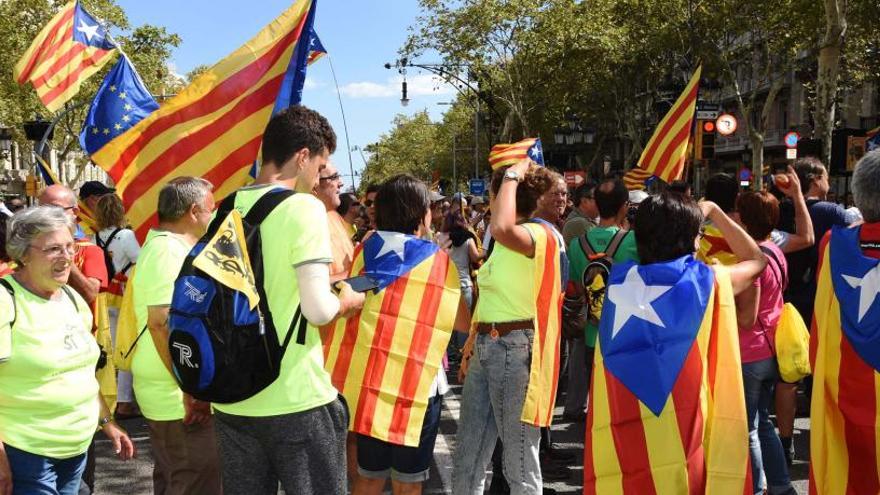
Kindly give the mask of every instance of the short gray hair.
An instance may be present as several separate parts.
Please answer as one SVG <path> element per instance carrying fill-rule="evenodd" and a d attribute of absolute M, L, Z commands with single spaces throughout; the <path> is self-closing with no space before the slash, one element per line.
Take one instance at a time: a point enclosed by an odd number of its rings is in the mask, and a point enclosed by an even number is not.
<path fill-rule="evenodd" d="M 31 207 L 18 212 L 8 220 L 6 243 L 7 253 L 11 259 L 17 262 L 21 261 L 34 239 L 44 234 L 56 231 L 63 228 L 68 229 L 72 234 L 75 230 L 75 225 L 73 219 L 65 213 L 64 209 L 54 206 L 44 205 Z"/>
<path fill-rule="evenodd" d="M 880 221 L 880 148 L 863 156 L 856 166 L 851 185 L 855 204 L 860 211 L 865 221 L 870 223 Z"/>
<path fill-rule="evenodd" d="M 173 222 L 184 216 L 194 204 L 201 205 L 208 193 L 213 189 L 213 185 L 208 181 L 199 177 L 184 176 L 173 179 L 160 190 L 158 202 L 158 218 L 160 222 Z"/>

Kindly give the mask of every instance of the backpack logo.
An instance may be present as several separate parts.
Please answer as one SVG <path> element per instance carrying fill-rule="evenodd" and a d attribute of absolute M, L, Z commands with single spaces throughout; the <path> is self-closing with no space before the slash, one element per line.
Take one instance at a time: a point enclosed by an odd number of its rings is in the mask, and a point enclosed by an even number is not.
<path fill-rule="evenodd" d="M 242 293 L 247 297 L 251 309 L 255 308 L 259 302 L 260 298 L 256 288 L 255 279 L 245 241 L 241 212 L 233 208 L 223 221 L 215 234 L 200 253 L 193 259 L 193 266 L 203 271 L 211 277 L 227 287 Z"/>
<path fill-rule="evenodd" d="M 185 287 L 184 294 L 192 301 L 197 304 L 201 304 L 204 300 L 207 295 L 207 292 L 202 292 L 188 281 L 184 281 Z"/>
<path fill-rule="evenodd" d="M 604 252 L 597 252 L 592 246 L 586 236 L 581 237 L 581 246 L 587 256 L 588 263 L 583 273 L 582 281 L 585 295 L 586 311 L 587 320 L 591 325 L 598 326 L 601 316 L 611 268 L 614 262 L 614 257 L 628 231 L 620 228 L 610 241 Z"/>
<path fill-rule="evenodd" d="M 174 349 L 178 351 L 180 365 L 195 369 L 199 367 L 199 365 L 192 362 L 191 359 L 193 355 L 193 351 L 191 347 L 187 345 L 183 344 L 179 342 L 173 342 L 172 345 Z"/>

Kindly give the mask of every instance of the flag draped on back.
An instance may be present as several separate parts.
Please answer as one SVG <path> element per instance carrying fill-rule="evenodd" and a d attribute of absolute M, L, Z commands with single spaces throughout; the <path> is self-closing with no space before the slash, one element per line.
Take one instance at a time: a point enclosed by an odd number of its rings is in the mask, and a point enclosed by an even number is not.
<path fill-rule="evenodd" d="M 156 208 L 159 189 L 172 178 L 185 175 L 204 177 L 215 185 L 214 196 L 224 197 L 248 181 L 250 169 L 258 155 L 265 126 L 276 107 L 285 108 L 300 101 L 308 52 L 306 40 L 314 14 L 314 0 L 298 0 L 285 12 L 244 45 L 197 78 L 179 94 L 126 132 L 118 136 L 91 155 L 93 161 L 105 169 L 114 180 L 123 199 L 130 222 L 139 238 L 143 238 L 150 227 L 156 223 Z"/>
<path fill-rule="evenodd" d="M 732 265 L 739 261 L 732 251 L 720 230 L 712 223 L 708 223 L 704 225 L 703 234 L 699 242 L 698 250 L 696 255 L 697 259 L 708 264 L 714 259 L 725 265 Z"/>
<path fill-rule="evenodd" d="M 638 167 L 634 167 L 626 172 L 623 177 L 623 180 L 627 189 L 631 191 L 634 190 L 642 190 L 646 189 L 645 182 L 654 175 L 653 174 Z"/>
<path fill-rule="evenodd" d="M 14 78 L 20 86 L 30 81 L 44 105 L 53 112 L 59 109 L 78 92 L 82 83 L 101 68 L 111 57 L 116 46 L 108 39 L 105 29 L 75 0 L 64 6 L 40 32 L 15 66 L 13 72 Z"/>
<path fill-rule="evenodd" d="M 811 409 L 810 462 L 810 494 L 880 493 L 880 450 L 880 356 L 880 306 L 876 298 L 880 285 L 880 260 L 863 256 L 859 244 L 860 228 L 834 228 L 820 258 L 817 292 L 811 342 L 811 359 L 814 381 Z"/>
<path fill-rule="evenodd" d="M 95 215 L 81 199 L 77 198 L 78 208 L 77 216 L 78 224 L 85 235 L 93 235 L 97 230 L 97 223 L 95 220 Z M 48 186 L 61 183 L 55 175 L 51 168 L 40 155 L 35 155 L 37 165 L 37 169 L 45 185 Z"/>
<path fill-rule="evenodd" d="M 699 86 L 701 67 L 698 67 L 685 89 L 658 125 L 644 149 L 638 162 L 639 167 L 667 182 L 678 180 L 683 172 L 692 126 Z"/>
<path fill-rule="evenodd" d="M 613 265 L 600 323 L 586 427 L 584 462 L 584 494 L 666 494 L 743 493 L 751 491 L 746 419 L 735 309 L 729 275 L 724 267 L 712 269 L 689 256 L 670 262 L 641 266 L 631 262 Z"/>
<path fill-rule="evenodd" d="M 492 169 L 495 170 L 499 168 L 512 165 L 526 158 L 530 159 L 538 165 L 544 166 L 542 145 L 540 139 L 536 138 L 528 138 L 512 144 L 497 144 L 492 147 L 488 158 Z"/>
<path fill-rule="evenodd" d="M 341 319 L 324 336 L 325 367 L 331 375 L 333 385 L 345 396 L 350 408 L 350 430 L 388 442 L 413 447 L 418 445 L 429 394 L 450 337 L 460 298 L 459 278 L 454 263 L 433 243 L 399 233 L 378 231 L 356 249 L 350 275 L 368 275 L 379 283 L 378 291 L 367 293 L 362 311 L 347 319 Z"/>

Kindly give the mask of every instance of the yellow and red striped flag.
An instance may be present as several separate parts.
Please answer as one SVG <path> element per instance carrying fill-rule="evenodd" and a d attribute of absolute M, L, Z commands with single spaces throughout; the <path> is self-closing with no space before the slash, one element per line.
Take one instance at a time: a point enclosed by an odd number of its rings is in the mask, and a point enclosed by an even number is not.
<path fill-rule="evenodd" d="M 110 40 L 104 27 L 98 22 L 76 1 L 71 1 L 62 8 L 40 32 L 14 67 L 12 76 L 20 86 L 30 81 L 44 105 L 53 112 L 59 109 L 78 92 L 82 83 L 106 64 L 115 52 L 115 46 Z"/>
<path fill-rule="evenodd" d="M 680 179 L 683 172 L 688 148 L 699 87 L 699 83 L 701 72 L 701 65 L 697 69 L 683 92 L 660 122 L 644 149 L 638 162 L 639 167 L 651 173 L 668 183 Z"/>
<path fill-rule="evenodd" d="M 810 343 L 810 350 L 814 384 L 810 411 L 810 495 L 880 493 L 880 361 L 880 302 L 875 298 L 878 288 L 878 260 L 865 255 L 860 245 L 862 229 L 871 229 L 874 236 L 877 231 L 868 224 L 854 228 L 834 228 L 821 243 L 816 295 Z"/>
<path fill-rule="evenodd" d="M 307 21 L 314 16 L 310 14 L 311 0 L 298 0 L 285 12 L 244 45 L 197 78 L 179 94 L 124 133 L 114 138 L 90 157 L 113 178 L 125 204 L 129 219 L 138 237 L 143 239 L 148 229 L 157 223 L 156 209 L 159 190 L 172 178 L 186 175 L 203 177 L 215 185 L 214 195 L 220 199 L 250 181 L 249 171 L 258 157 L 264 129 L 272 114 L 289 71 L 291 61 L 300 40 L 308 41 Z M 303 50 L 302 57 L 303 67 L 308 54 Z"/>
<path fill-rule="evenodd" d="M 623 180 L 627 189 L 631 191 L 634 190 L 644 190 L 646 187 L 645 182 L 654 175 L 652 173 L 638 167 L 634 167 L 626 172 L 623 177 Z"/>
<path fill-rule="evenodd" d="M 704 225 L 702 235 L 699 242 L 696 258 L 704 263 L 711 264 L 714 259 L 724 265 L 731 265 L 736 264 L 739 260 L 737 256 L 733 253 L 729 245 L 721 232 L 715 225 L 710 222 Z"/>
<path fill-rule="evenodd" d="M 671 262 L 649 265 L 615 264 L 610 275 L 606 302 L 600 323 L 586 425 L 584 460 L 584 494 L 752 494 L 747 425 L 735 308 L 728 270 L 722 266 L 713 269 L 692 259 L 682 258 Z M 631 312 L 639 303 L 648 306 L 647 312 Z"/>
<path fill-rule="evenodd" d="M 488 157 L 492 170 L 507 166 L 510 166 L 526 158 L 530 158 L 535 163 L 542 166 L 544 165 L 542 145 L 540 138 L 528 138 L 512 144 L 497 144 L 493 146 Z"/>
<path fill-rule="evenodd" d="M 436 244 L 400 233 L 379 231 L 356 248 L 350 275 L 369 275 L 379 283 L 378 292 L 368 292 L 362 310 L 354 316 L 337 321 L 334 327 L 322 329 L 326 370 L 330 373 L 333 385 L 345 396 L 351 410 L 349 427 L 351 431 L 395 444 L 414 447 L 418 446 L 431 386 L 440 369 L 441 361 L 451 334 L 460 298 L 459 278 L 454 264 Z"/>

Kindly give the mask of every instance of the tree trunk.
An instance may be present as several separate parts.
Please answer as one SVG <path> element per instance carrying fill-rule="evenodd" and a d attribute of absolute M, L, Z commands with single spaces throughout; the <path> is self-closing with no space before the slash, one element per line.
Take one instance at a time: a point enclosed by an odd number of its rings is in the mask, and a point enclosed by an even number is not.
<path fill-rule="evenodd" d="M 831 155 L 831 144 L 832 132 L 835 125 L 835 104 L 838 86 L 841 51 L 847 25 L 845 17 L 846 7 L 846 0 L 824 0 L 826 28 L 818 58 L 818 69 L 816 91 L 816 105 L 814 115 L 815 128 L 814 137 L 822 140 L 822 160 L 826 165 L 830 163 Z"/>
<path fill-rule="evenodd" d="M 764 134 L 753 129 L 749 136 L 750 143 L 752 147 L 752 172 L 754 180 L 753 190 L 759 191 L 763 189 L 763 172 L 764 152 L 763 148 L 764 142 Z"/>

